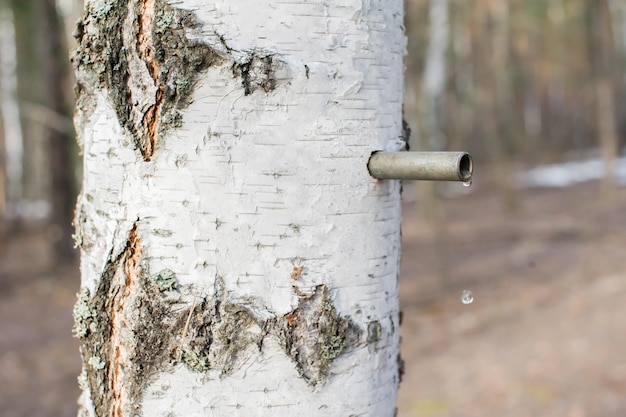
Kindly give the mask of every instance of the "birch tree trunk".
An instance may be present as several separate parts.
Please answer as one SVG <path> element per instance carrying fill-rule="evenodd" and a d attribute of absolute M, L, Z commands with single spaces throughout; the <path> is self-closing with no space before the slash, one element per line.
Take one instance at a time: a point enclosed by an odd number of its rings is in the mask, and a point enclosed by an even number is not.
<path fill-rule="evenodd" d="M 365 167 L 373 150 L 398 150 L 403 146 L 402 109 L 403 4 L 401 0 L 302 1 L 112 0 L 91 0 L 75 34 L 80 45 L 73 55 L 78 93 L 76 124 L 84 151 L 84 182 L 76 213 L 76 240 L 81 249 L 82 288 L 75 309 L 75 333 L 80 339 L 84 367 L 81 376 L 81 416 L 394 416 L 399 375 L 398 332 L 398 282 L 400 243 L 400 184 L 395 181 L 375 181 Z"/>
<path fill-rule="evenodd" d="M 23 179 L 23 137 L 20 122 L 20 114 L 17 99 L 17 61 L 14 19 L 11 8 L 7 5 L 0 5 L 0 106 L 5 148 L 7 209 L 9 216 L 15 218 L 19 216 L 18 207 L 22 197 Z"/>

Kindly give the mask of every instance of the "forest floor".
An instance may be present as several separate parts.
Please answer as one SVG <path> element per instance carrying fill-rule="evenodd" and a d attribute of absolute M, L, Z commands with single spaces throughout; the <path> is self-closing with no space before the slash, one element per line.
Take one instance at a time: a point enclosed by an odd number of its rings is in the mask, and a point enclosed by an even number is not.
<path fill-rule="evenodd" d="M 399 395 L 399 417 L 626 417 L 626 192 L 623 188 L 612 202 L 607 203 L 600 198 L 597 182 L 560 189 L 531 189 L 518 192 L 519 204 L 516 212 L 507 211 L 491 185 L 475 185 L 468 194 L 443 201 L 442 211 L 447 219 L 445 239 L 435 245 L 433 224 L 422 219 L 414 203 L 405 203 L 403 232 L 404 250 L 400 288 L 404 318 L 401 330 L 405 372 Z M 52 258 L 45 232 L 34 227 L 5 243 L 0 253 L 0 417 L 75 417 L 79 367 L 78 340 L 71 338 L 72 308 L 80 281 L 76 264 L 52 269 Z M 473 304 L 462 304 L 461 293 L 467 289 L 474 293 Z"/>

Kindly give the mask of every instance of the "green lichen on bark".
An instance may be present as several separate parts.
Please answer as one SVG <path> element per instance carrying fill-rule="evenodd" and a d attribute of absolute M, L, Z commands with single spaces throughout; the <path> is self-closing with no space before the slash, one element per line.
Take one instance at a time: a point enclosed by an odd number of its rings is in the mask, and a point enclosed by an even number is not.
<path fill-rule="evenodd" d="M 131 101 L 128 95 L 127 85 L 130 74 L 126 49 L 124 45 L 123 34 L 123 24 L 128 14 L 128 0 L 97 0 L 87 4 L 83 18 L 78 22 L 74 35 L 79 44 L 78 48 L 73 51 L 71 59 L 76 73 L 76 116 L 79 124 L 83 124 L 95 108 L 95 91 L 104 88 L 109 89 L 109 98 L 116 111 L 121 125 L 134 135 L 138 132 L 130 121 Z"/>
<path fill-rule="evenodd" d="M 82 384 L 88 387 L 97 415 L 109 415 L 113 402 L 111 380 L 114 372 L 115 350 L 111 340 L 114 314 L 124 314 L 134 324 L 131 329 L 125 329 L 124 338 L 131 350 L 131 354 L 125 367 L 127 386 L 128 403 L 124 406 L 135 415 L 141 415 L 140 402 L 143 391 L 156 371 L 160 371 L 164 362 L 168 362 L 171 356 L 172 344 L 172 335 L 181 325 L 181 313 L 173 314 L 172 304 L 178 299 L 167 298 L 148 274 L 142 273 L 140 277 L 140 287 L 130 300 L 130 306 L 124 311 L 115 311 L 114 297 L 124 289 L 114 278 L 122 270 L 127 254 L 126 250 L 117 256 L 108 258 L 104 272 L 100 278 L 96 292 L 92 296 L 86 288 L 80 292 L 74 310 L 74 334 L 81 340 L 81 353 L 83 360 Z"/>
<path fill-rule="evenodd" d="M 263 324 L 245 307 L 229 301 L 221 279 L 216 280 L 215 293 L 204 297 L 194 297 L 198 300 L 188 307 L 188 297 L 176 291 L 164 291 L 144 266 L 140 274 L 138 290 L 129 299 L 130 305 L 121 312 L 112 300 L 123 290 L 116 279 L 128 257 L 128 250 L 108 260 L 97 289 L 93 296 L 86 288 L 80 292 L 74 310 L 75 325 L 73 334 L 80 339 L 83 362 L 82 385 L 88 387 L 97 415 L 108 415 L 115 400 L 112 395 L 111 381 L 115 372 L 116 349 L 111 340 L 115 314 L 123 314 L 131 325 L 122 335 L 126 347 L 131 352 L 124 364 L 124 387 L 128 401 L 123 406 L 126 411 L 138 416 L 142 414 L 140 403 L 144 391 L 155 375 L 172 369 L 180 363 L 196 372 L 219 371 L 220 375 L 227 376 L 235 370 L 240 353 L 252 345 L 259 349 L 266 334 L 262 329 Z"/>
<path fill-rule="evenodd" d="M 150 161 L 160 138 L 169 130 L 181 127 L 183 122 L 181 111 L 191 103 L 199 75 L 209 67 L 230 63 L 234 78 L 240 79 L 245 95 L 261 90 L 268 93 L 290 78 L 287 66 L 274 52 L 252 49 L 248 51 L 233 51 L 222 37 L 215 48 L 205 43 L 192 39 L 191 32 L 200 32 L 201 25 L 192 11 L 179 9 L 170 5 L 166 0 L 95 0 L 88 3 L 83 17 L 78 23 L 74 35 L 80 45 L 71 53 L 76 75 L 76 118 L 80 143 L 81 126 L 85 125 L 96 106 L 96 91 L 106 89 L 108 99 L 116 114 L 121 127 L 132 139 L 145 161 Z"/>
<path fill-rule="evenodd" d="M 297 308 L 283 317 L 276 325 L 278 337 L 286 353 L 293 359 L 300 374 L 311 385 L 317 385 L 323 382 L 328 374 L 331 363 L 347 348 L 355 345 L 360 333 L 356 325 L 349 320 L 339 315 L 332 301 L 328 287 L 324 285 L 318 285 L 311 296 L 302 296 Z"/>
<path fill-rule="evenodd" d="M 198 74 L 213 65 L 219 65 L 224 62 L 211 47 L 188 38 L 187 31 L 197 29 L 200 25 L 193 12 L 171 7 L 165 0 L 151 0 L 154 4 L 154 16 L 147 28 L 139 27 L 137 36 L 140 55 L 146 64 L 157 89 L 154 106 L 147 109 L 142 120 L 142 125 L 148 136 L 154 136 L 153 142 L 170 128 L 176 128 L 182 126 L 182 117 L 178 111 L 191 103 L 193 90 L 195 86 Z M 141 146 L 145 158 L 149 159 L 151 150 L 150 146 Z M 150 1 L 143 1 L 138 6 L 138 14 L 145 13 L 145 5 Z M 148 36 L 141 36 L 141 30 L 151 32 Z"/>
<path fill-rule="evenodd" d="M 161 292 L 170 291 L 175 291 L 178 287 L 178 282 L 175 273 L 169 269 L 165 269 L 152 276 L 152 279 L 157 286 Z"/>

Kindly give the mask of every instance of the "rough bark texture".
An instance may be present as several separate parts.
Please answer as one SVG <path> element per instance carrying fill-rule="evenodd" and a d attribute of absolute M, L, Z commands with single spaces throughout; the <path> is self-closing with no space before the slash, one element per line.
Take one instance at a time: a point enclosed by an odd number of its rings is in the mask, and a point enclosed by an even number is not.
<path fill-rule="evenodd" d="M 159 135 L 167 131 L 168 126 L 179 127 L 181 122 L 179 110 L 189 104 L 190 94 L 199 72 L 214 64 L 219 64 L 220 60 L 211 48 L 199 42 L 189 40 L 185 33 L 199 26 L 191 12 L 173 8 L 163 0 L 100 0 L 87 3 L 85 15 L 78 24 L 75 36 L 80 45 L 72 57 L 78 73 L 77 95 L 79 114 L 83 117 L 90 117 L 95 89 L 106 88 L 121 125 L 125 128 L 126 133 L 133 138 L 145 161 L 150 161 Z"/>
<path fill-rule="evenodd" d="M 138 416 L 250 415 L 265 416 L 356 415 L 393 416 L 399 375 L 397 283 L 400 242 L 400 184 L 371 179 L 366 166 L 372 151 L 403 148 L 402 102 L 402 57 L 404 50 L 402 1 L 343 2 L 341 6 L 304 2 L 277 3 L 184 1 L 170 4 L 162 0 L 92 0 L 76 33 L 80 45 L 74 54 L 79 98 L 76 121 L 84 146 L 85 176 L 76 219 L 76 241 L 81 249 L 82 288 L 75 311 L 77 337 L 81 338 L 83 362 L 81 413 L 87 416 Z"/>

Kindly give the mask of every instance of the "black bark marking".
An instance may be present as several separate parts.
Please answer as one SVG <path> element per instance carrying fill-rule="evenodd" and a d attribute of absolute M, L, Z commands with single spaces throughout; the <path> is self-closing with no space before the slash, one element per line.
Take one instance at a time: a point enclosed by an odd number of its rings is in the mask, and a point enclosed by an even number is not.
<path fill-rule="evenodd" d="M 287 76 L 281 75 L 285 69 L 285 64 L 273 55 L 256 51 L 253 51 L 248 54 L 247 59 L 242 62 L 235 62 L 232 67 L 233 73 L 235 77 L 240 77 L 245 96 L 252 94 L 255 90 L 261 90 L 268 93 L 274 90 L 278 84 L 286 80 Z"/>
<path fill-rule="evenodd" d="M 74 317 L 75 321 L 74 332 L 75 336 L 81 339 L 81 353 L 83 360 L 83 385 L 87 385 L 90 390 L 92 399 L 97 415 L 113 415 L 119 404 L 118 391 L 115 386 L 118 367 L 118 335 L 113 334 L 120 329 L 114 329 L 117 324 L 116 319 L 125 314 L 126 310 L 122 304 L 131 300 L 134 294 L 127 294 L 128 280 L 137 278 L 128 274 L 134 274 L 136 264 L 140 255 L 139 241 L 137 237 L 137 228 L 135 224 L 129 234 L 126 247 L 116 256 L 110 255 L 100 279 L 99 286 L 93 298 L 87 290 L 83 290 L 79 293 L 77 302 L 74 308 Z M 128 371 L 132 374 L 135 370 L 131 367 Z"/>
<path fill-rule="evenodd" d="M 401 383 L 405 372 L 405 362 L 400 353 L 398 353 L 397 357 L 398 377 L 398 384 Z"/>

